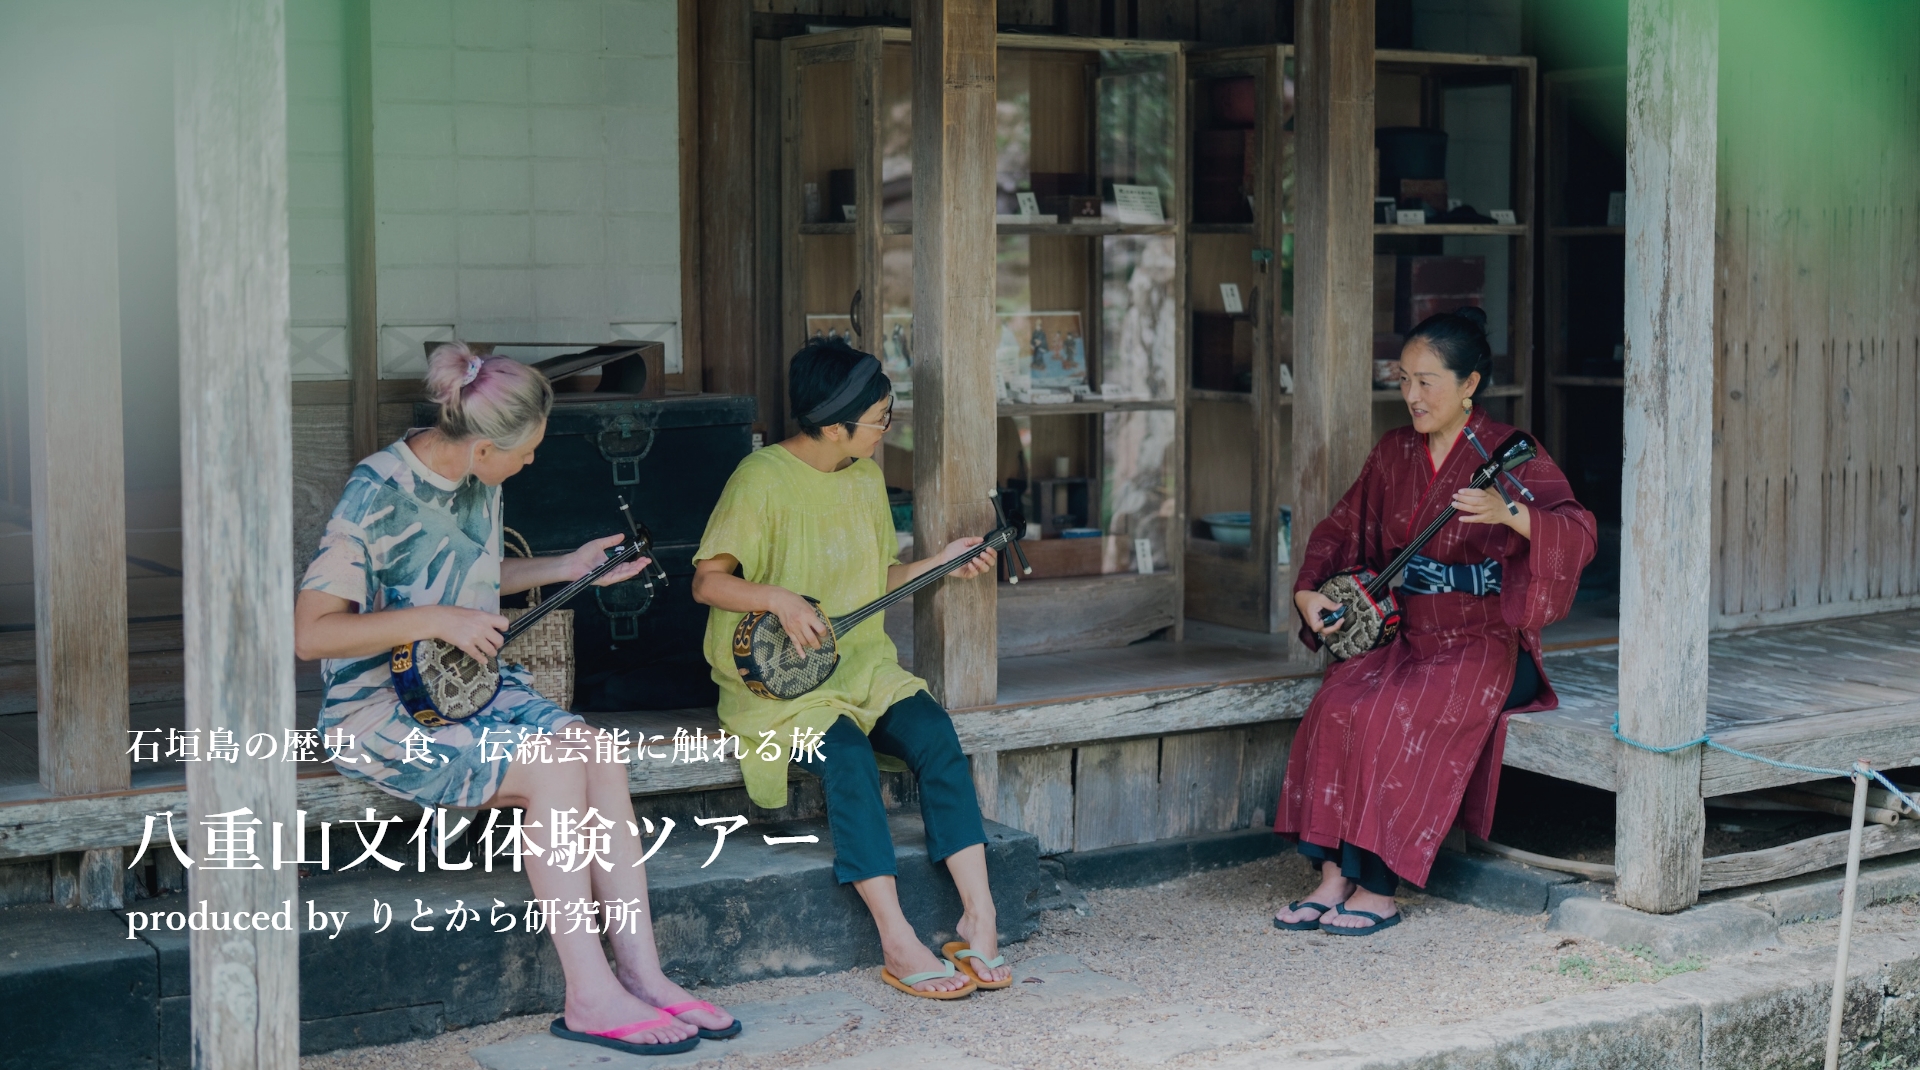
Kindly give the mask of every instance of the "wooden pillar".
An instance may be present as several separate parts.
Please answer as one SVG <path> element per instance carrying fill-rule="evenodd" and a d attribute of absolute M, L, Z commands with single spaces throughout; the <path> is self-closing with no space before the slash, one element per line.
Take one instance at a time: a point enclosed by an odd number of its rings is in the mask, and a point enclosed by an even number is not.
<path fill-rule="evenodd" d="M 294 726 L 291 543 L 291 473 L 285 20 L 283 0 L 194 0 L 181 4 L 182 32 L 176 48 L 175 125 L 178 230 L 186 724 L 189 730 L 230 729 L 238 741 L 262 732 L 277 740 Z M 197 1070 L 294 1070 L 298 1061 L 298 932 L 253 929 L 191 934 L 192 1060 Z M 272 869 L 268 822 L 292 820 L 295 796 L 293 763 L 243 759 L 238 762 L 198 762 L 187 765 L 188 827 L 196 833 L 191 895 L 214 912 L 275 912 L 299 897 L 294 868 Z M 245 809 L 266 869 L 209 866 L 202 821 Z"/>
<path fill-rule="evenodd" d="M 344 94 L 346 109 L 348 331 L 352 460 L 368 457 L 382 447 L 379 431 L 379 335 L 375 190 L 374 177 L 371 0 L 344 0 L 343 9 Z"/>
<path fill-rule="evenodd" d="M 701 177 L 700 246 L 701 333 L 707 390 L 744 395 L 755 394 L 757 345 L 753 298 L 758 265 L 754 210 L 754 63 L 750 0 L 710 0 L 700 5 L 698 32 L 698 166 Z"/>
<path fill-rule="evenodd" d="M 1710 607 L 1715 181 L 1718 32 L 1716 0 L 1630 0 L 1627 105 L 1627 197 L 1625 289 L 1626 375 L 1619 687 L 1621 729 L 1630 737 L 1659 747 L 1684 743 L 1705 731 Z M 1643 911 L 1670 912 L 1691 905 L 1698 897 L 1704 829 L 1699 747 L 1661 756 L 1620 744 L 1617 753 L 1617 888 L 1620 901 Z"/>
<path fill-rule="evenodd" d="M 914 529 L 916 553 L 933 553 L 956 537 L 980 534 L 992 525 L 988 493 L 996 479 L 994 352 L 997 336 L 994 307 L 996 238 L 994 206 L 996 41 L 994 0 L 914 0 L 912 7 L 914 224 Z M 991 704 L 997 692 L 996 580 L 990 575 L 966 580 L 949 579 L 915 597 L 915 670 L 949 708 Z M 869 294 L 868 322 L 879 323 L 880 300 Z"/>
<path fill-rule="evenodd" d="M 1294 321 L 1295 335 L 1293 445 L 1296 470 L 1293 560 L 1299 560 L 1312 530 L 1358 475 L 1372 444 L 1372 239 L 1374 92 L 1374 6 L 1372 0 L 1303 0 L 1296 6 L 1296 212 L 1294 259 Z"/>
<path fill-rule="evenodd" d="M 680 329 L 682 372 L 668 377 L 668 387 L 696 391 L 704 390 L 704 312 L 707 305 L 701 284 L 704 250 L 701 240 L 704 197 L 700 164 L 700 51 L 698 47 L 701 21 L 699 9 L 712 0 L 678 0 L 676 7 L 678 150 L 678 186 L 680 230 Z"/>
<path fill-rule="evenodd" d="M 128 788 L 128 659 L 118 220 L 112 61 L 75 26 L 53 30 L 35 51 L 27 80 L 36 90 L 25 109 L 24 193 L 25 309 L 35 605 L 39 781 L 49 791 L 62 795 Z"/>

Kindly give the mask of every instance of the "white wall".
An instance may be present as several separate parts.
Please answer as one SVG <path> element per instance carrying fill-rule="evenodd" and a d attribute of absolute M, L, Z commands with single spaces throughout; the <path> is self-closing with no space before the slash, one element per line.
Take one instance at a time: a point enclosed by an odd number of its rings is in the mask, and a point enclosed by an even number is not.
<path fill-rule="evenodd" d="M 475 341 L 590 343 L 621 337 L 658 337 L 668 341 L 670 370 L 678 370 L 679 256 L 676 0 L 379 0 L 373 6 L 375 188 L 382 376 L 415 377 L 425 368 L 421 341 L 456 336 Z M 289 0 L 289 82 L 295 375 L 304 379 L 345 378 L 344 172 L 338 0 Z"/>

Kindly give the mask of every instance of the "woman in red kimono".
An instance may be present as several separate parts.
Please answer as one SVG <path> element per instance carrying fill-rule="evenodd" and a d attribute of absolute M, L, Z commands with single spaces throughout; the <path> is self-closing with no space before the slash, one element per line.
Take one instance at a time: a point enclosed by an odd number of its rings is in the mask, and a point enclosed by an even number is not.
<path fill-rule="evenodd" d="M 1409 335 L 1402 351 L 1402 391 L 1414 423 L 1388 432 L 1374 448 L 1357 480 L 1311 535 L 1293 586 L 1308 648 L 1341 625 L 1323 626 L 1319 612 L 1337 607 L 1317 589 L 1339 571 L 1360 565 L 1379 570 L 1449 503 L 1460 512 L 1410 563 L 1399 597 L 1405 619 L 1392 642 L 1330 668 L 1296 735 L 1276 812 L 1275 832 L 1291 835 L 1323 874 L 1319 887 L 1275 916 L 1276 927 L 1362 936 L 1399 923 L 1393 897 L 1399 878 L 1424 886 L 1439 846 L 1457 818 L 1480 837 L 1488 834 L 1503 749 L 1505 713 L 1553 709 L 1558 701 L 1540 669 L 1540 629 L 1569 612 L 1582 568 L 1595 552 L 1595 524 L 1553 462 L 1543 455 L 1512 472 L 1518 484 L 1502 481 L 1516 505 L 1512 512 L 1494 489 L 1465 489 L 1475 468 L 1514 430 L 1473 407 L 1474 394 L 1490 379 L 1491 359 L 1481 310 L 1466 308 L 1428 318 Z"/>

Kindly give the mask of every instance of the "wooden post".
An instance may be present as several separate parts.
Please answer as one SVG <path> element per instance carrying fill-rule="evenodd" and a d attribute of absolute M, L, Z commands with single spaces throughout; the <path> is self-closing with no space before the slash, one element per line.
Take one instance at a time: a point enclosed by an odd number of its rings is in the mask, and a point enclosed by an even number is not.
<path fill-rule="evenodd" d="M 183 4 L 183 29 L 176 47 L 175 127 L 178 228 L 186 725 L 191 730 L 229 729 L 240 742 L 262 732 L 279 741 L 294 726 L 291 545 L 291 476 L 285 20 L 283 0 L 197 0 Z M 294 1070 L 298 1061 L 298 933 L 253 927 L 243 931 L 195 931 L 190 940 L 193 1063 L 197 1070 Z M 196 762 L 187 766 L 188 826 L 197 840 L 190 894 L 213 912 L 276 912 L 298 897 L 295 869 L 271 867 L 270 821 L 291 822 L 295 803 L 294 764 L 242 757 L 238 762 Z M 225 869 L 203 847 L 205 822 L 238 811 L 262 861 Z"/>
<path fill-rule="evenodd" d="M 993 514 L 987 497 L 997 474 L 993 364 L 996 330 L 994 304 L 996 239 L 994 209 L 996 40 L 994 0 L 914 0 L 912 8 L 914 171 L 914 533 L 917 554 L 936 553 L 953 538 L 987 531 Z M 996 580 L 990 575 L 966 580 L 948 579 L 915 597 L 915 670 L 948 707 L 991 704 L 997 692 Z M 878 327 L 880 301 L 869 294 L 867 320 Z"/>
<path fill-rule="evenodd" d="M 1298 206 L 1294 250 L 1295 279 L 1294 452 L 1296 471 L 1293 560 L 1300 560 L 1309 535 L 1359 473 L 1372 444 L 1371 326 L 1374 90 L 1374 6 L 1371 0 L 1301 0 L 1296 9 L 1297 102 L 1295 115 Z"/>
<path fill-rule="evenodd" d="M 700 51 L 697 45 L 700 33 L 702 0 L 678 0 L 676 10 L 677 55 L 678 169 L 680 228 L 681 307 L 680 329 L 682 372 L 668 378 L 668 387 L 697 391 L 704 390 L 704 296 L 701 284 L 704 249 L 701 242 L 703 204 L 700 123 Z"/>
<path fill-rule="evenodd" d="M 348 332 L 352 461 L 367 457 L 382 448 L 379 431 L 379 335 L 373 133 L 371 0 L 345 0 L 343 11 L 344 92 L 346 104 Z"/>
<path fill-rule="evenodd" d="M 760 356 L 752 310 L 758 261 L 754 210 L 754 50 L 750 0 L 711 0 L 700 5 L 698 32 L 698 165 L 701 176 L 700 249 L 703 362 L 707 389 L 722 393 L 749 395 L 755 393 L 756 358 Z"/>
<path fill-rule="evenodd" d="M 37 49 L 28 80 L 38 90 L 22 113 L 27 120 L 24 199 L 25 307 L 35 606 L 39 781 L 44 788 L 61 795 L 128 788 L 128 660 L 118 221 L 114 144 L 118 141 L 110 63 L 73 28 L 53 31 L 45 48 Z M 117 887 L 111 901 L 90 901 L 91 906 L 118 905 Z"/>
<path fill-rule="evenodd" d="M 1703 733 L 1706 721 L 1711 509 L 1717 44 L 1717 0 L 1630 0 L 1628 48 L 1625 447 L 1619 677 L 1620 723 L 1625 736 L 1656 746 L 1679 745 Z M 1698 898 L 1704 830 L 1699 747 L 1663 756 L 1620 744 L 1617 753 L 1617 888 L 1620 901 L 1641 910 L 1672 913 Z"/>

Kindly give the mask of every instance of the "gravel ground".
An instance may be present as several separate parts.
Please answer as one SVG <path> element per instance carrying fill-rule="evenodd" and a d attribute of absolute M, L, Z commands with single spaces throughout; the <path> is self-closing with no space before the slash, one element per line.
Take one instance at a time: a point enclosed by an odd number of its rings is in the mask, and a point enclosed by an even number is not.
<path fill-rule="evenodd" d="M 1087 914 L 1069 910 L 1046 914 L 1035 937 L 1007 949 L 1013 965 L 1045 955 L 1071 955 L 1105 976 L 1139 986 L 1141 994 L 1097 1001 L 1049 1000 L 1039 985 L 985 993 L 949 1004 L 903 996 L 882 985 L 873 969 L 762 981 L 699 991 L 696 995 L 723 1004 L 778 1000 L 829 989 L 845 992 L 883 1012 L 884 1018 L 778 1055 L 728 1060 L 727 1070 L 809 1066 L 898 1044 L 934 1044 L 959 1049 L 1006 1068 L 1099 1067 L 1122 1062 L 1121 1052 L 1154 1036 L 1153 1023 L 1207 1013 L 1210 1028 L 1243 1038 L 1231 1051 L 1271 1043 L 1329 1038 L 1393 1025 L 1442 1024 L 1589 991 L 1645 981 L 1702 963 L 1661 967 L 1599 944 L 1544 931 L 1545 918 L 1503 915 L 1406 891 L 1400 901 L 1404 924 L 1364 940 L 1275 930 L 1271 912 L 1315 885 L 1304 859 L 1288 854 L 1231 870 L 1208 873 L 1149 888 L 1089 892 Z M 546 1028 L 548 1016 L 529 1016 L 400 1045 L 335 1052 L 302 1059 L 303 1070 L 411 1068 L 473 1070 L 470 1050 Z M 1208 1052 L 1170 1056 L 1169 1068 L 1206 1065 Z"/>

